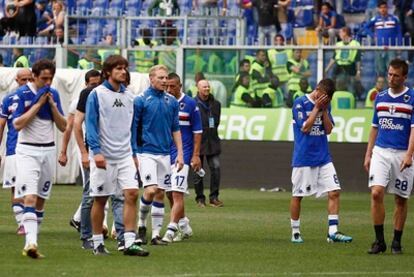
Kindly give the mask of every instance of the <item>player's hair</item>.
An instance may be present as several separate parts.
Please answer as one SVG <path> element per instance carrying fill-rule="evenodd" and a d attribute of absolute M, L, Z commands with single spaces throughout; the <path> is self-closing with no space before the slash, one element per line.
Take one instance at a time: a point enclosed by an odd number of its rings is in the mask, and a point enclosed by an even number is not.
<path fill-rule="evenodd" d="M 123 65 L 128 68 L 128 62 L 125 58 L 120 55 L 111 55 L 104 61 L 102 69 L 102 75 L 104 79 L 108 79 L 111 71 L 116 67 L 120 65 Z"/>
<path fill-rule="evenodd" d="M 126 70 L 126 78 L 124 84 L 127 88 L 130 84 L 131 82 L 131 76 L 129 70 Z"/>
<path fill-rule="evenodd" d="M 326 6 L 327 7 L 331 10 L 333 10 L 333 9 L 332 5 L 328 2 L 323 2 L 325 3 L 322 3 L 321 7 Z"/>
<path fill-rule="evenodd" d="M 257 49 L 256 56 L 260 53 L 262 52 L 266 54 L 266 50 L 262 49 L 259 49 L 258 51 Z"/>
<path fill-rule="evenodd" d="M 390 62 L 389 67 L 392 67 L 396 69 L 402 69 L 402 73 L 404 77 L 405 76 L 408 74 L 408 64 L 403 60 L 396 58 L 398 59 L 394 59 Z"/>
<path fill-rule="evenodd" d="M 164 65 L 159 64 L 159 65 L 152 66 L 149 71 L 149 75 L 150 77 L 154 75 L 156 71 L 161 70 L 165 70 L 168 74 L 168 68 Z"/>
<path fill-rule="evenodd" d="M 239 64 L 240 67 L 247 63 L 250 64 L 250 61 L 247 59 L 242 59 Z"/>
<path fill-rule="evenodd" d="M 350 27 L 346 26 L 340 29 L 344 32 L 349 36 L 350 36 L 352 35 L 352 31 Z"/>
<path fill-rule="evenodd" d="M 170 80 L 174 80 L 172 79 L 177 80 L 179 81 L 177 82 L 181 82 L 180 76 L 177 74 L 173 72 L 172 72 L 168 74 L 168 79 Z"/>
<path fill-rule="evenodd" d="M 3 64 L 3 57 L 0 53 L 0 64 Z"/>
<path fill-rule="evenodd" d="M 388 4 L 387 1 L 381 0 L 383 1 L 378 1 L 377 6 L 377 7 L 381 7 L 382 5 L 386 5 L 388 8 Z"/>
<path fill-rule="evenodd" d="M 101 73 L 97 70 L 93 69 L 91 70 L 89 70 L 85 75 L 85 82 L 88 83 L 91 77 L 101 77 Z"/>
<path fill-rule="evenodd" d="M 323 79 L 318 83 L 317 88 L 325 93 L 328 97 L 332 97 L 335 91 L 336 90 L 334 81 L 333 80 L 329 78 L 324 78 L 326 79 Z"/>
<path fill-rule="evenodd" d="M 56 70 L 56 66 L 55 65 L 51 60 L 47 59 L 41 59 L 39 60 L 33 64 L 32 68 L 32 72 L 34 76 L 39 76 L 42 70 L 49 70 L 52 75 L 54 75 Z"/>

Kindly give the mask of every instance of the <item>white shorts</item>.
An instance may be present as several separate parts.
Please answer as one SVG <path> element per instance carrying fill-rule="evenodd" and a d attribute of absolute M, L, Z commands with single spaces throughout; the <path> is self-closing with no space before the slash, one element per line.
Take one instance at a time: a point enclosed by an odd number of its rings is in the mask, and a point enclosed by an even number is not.
<path fill-rule="evenodd" d="M 3 188 L 10 188 L 15 187 L 16 177 L 16 155 L 10 155 L 5 157 L 4 167 L 3 176 Z"/>
<path fill-rule="evenodd" d="M 138 189 L 138 184 L 136 168 L 132 156 L 118 161 L 106 161 L 106 169 L 97 168 L 94 159 L 90 159 L 90 196 L 108 196 L 118 194 L 122 194 L 122 191 L 128 189 Z"/>
<path fill-rule="evenodd" d="M 180 192 L 188 194 L 188 181 L 189 165 L 184 164 L 183 168 L 178 172 L 175 166 L 176 165 L 171 165 L 171 169 L 172 173 L 171 178 L 171 182 L 170 186 L 166 189 L 167 192 L 172 191 Z"/>
<path fill-rule="evenodd" d="M 316 197 L 320 197 L 331 191 L 340 190 L 340 184 L 334 167 L 332 162 L 331 162 L 322 166 L 312 167 L 293 167 L 291 180 L 293 185 L 292 190 L 292 196 L 297 197 L 309 196 L 315 194 L 316 194 Z"/>
<path fill-rule="evenodd" d="M 400 165 L 406 153 L 406 150 L 401 150 L 387 149 L 375 146 L 373 150 L 373 154 L 371 160 L 369 174 L 369 187 L 376 185 L 387 187 L 388 192 L 404 198 L 409 198 L 413 187 L 414 169 L 412 166 L 400 172 Z"/>
<path fill-rule="evenodd" d="M 16 183 L 15 198 L 21 198 L 27 195 L 36 195 L 41 198 L 45 199 L 49 199 L 53 182 L 56 164 L 56 149 L 54 146 L 50 147 L 41 147 L 18 144 L 16 148 Z"/>
<path fill-rule="evenodd" d="M 138 154 L 140 176 L 144 187 L 152 185 L 157 185 L 161 189 L 166 190 L 171 184 L 171 174 L 170 155 L 156 155 L 144 153 L 144 154 Z"/>

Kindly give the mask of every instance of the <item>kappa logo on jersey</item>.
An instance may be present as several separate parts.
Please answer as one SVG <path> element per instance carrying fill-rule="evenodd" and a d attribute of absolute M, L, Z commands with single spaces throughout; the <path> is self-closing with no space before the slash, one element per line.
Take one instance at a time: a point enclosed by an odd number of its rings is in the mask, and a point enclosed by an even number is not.
<path fill-rule="evenodd" d="M 112 107 L 124 107 L 126 106 L 122 103 L 121 99 L 117 99 L 119 98 L 115 99 L 115 101 Z"/>

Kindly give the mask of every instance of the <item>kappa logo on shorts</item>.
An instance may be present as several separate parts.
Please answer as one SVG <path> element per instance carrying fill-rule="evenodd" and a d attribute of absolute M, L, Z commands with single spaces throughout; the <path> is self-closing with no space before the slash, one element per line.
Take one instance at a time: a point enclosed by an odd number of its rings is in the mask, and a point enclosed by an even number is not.
<path fill-rule="evenodd" d="M 24 184 L 21 189 L 23 193 L 24 192 L 26 191 L 26 184 Z"/>
<path fill-rule="evenodd" d="M 102 185 L 97 188 L 98 192 L 102 192 L 104 188 L 104 186 Z"/>
<path fill-rule="evenodd" d="M 147 181 L 151 181 L 152 177 L 151 178 L 151 174 L 147 174 L 146 176 L 145 174 L 145 180 Z"/>
<path fill-rule="evenodd" d="M 16 177 L 14 175 L 11 179 L 11 180 L 14 184 L 16 180 Z"/>
<path fill-rule="evenodd" d="M 374 179 L 374 175 L 372 174 L 371 176 L 370 174 L 369 181 L 373 181 Z"/>
<path fill-rule="evenodd" d="M 309 192 L 311 191 L 311 185 L 309 185 L 306 187 L 306 191 Z"/>

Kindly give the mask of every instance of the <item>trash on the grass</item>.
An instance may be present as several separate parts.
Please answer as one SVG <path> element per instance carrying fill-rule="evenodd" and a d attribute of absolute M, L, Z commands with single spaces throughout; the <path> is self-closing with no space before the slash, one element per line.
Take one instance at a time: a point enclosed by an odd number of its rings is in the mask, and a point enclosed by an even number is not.
<path fill-rule="evenodd" d="M 275 187 L 271 189 L 267 189 L 263 187 L 261 187 L 260 190 L 262 192 L 285 192 L 286 190 L 286 189 L 278 187 Z"/>

